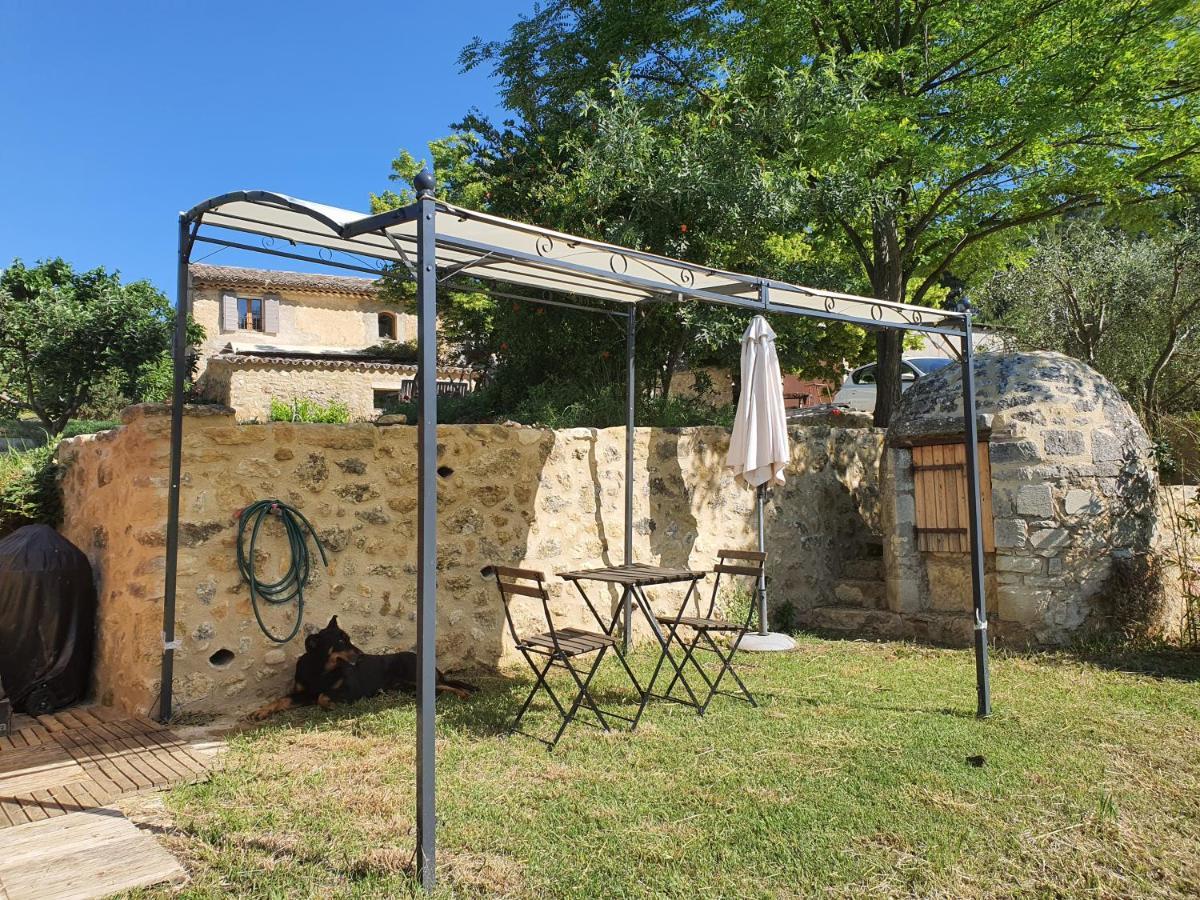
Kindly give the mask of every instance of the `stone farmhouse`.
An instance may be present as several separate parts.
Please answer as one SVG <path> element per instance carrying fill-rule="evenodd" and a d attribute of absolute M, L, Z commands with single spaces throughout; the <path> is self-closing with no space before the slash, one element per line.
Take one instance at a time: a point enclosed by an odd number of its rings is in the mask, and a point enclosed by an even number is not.
<path fill-rule="evenodd" d="M 238 421 L 267 421 L 272 400 L 291 402 L 298 399 L 346 403 L 354 420 L 372 420 L 412 398 L 416 365 L 366 352 L 368 348 L 416 341 L 416 319 L 384 300 L 375 279 L 196 264 L 190 266 L 194 318 L 205 330 L 198 366 L 198 390 L 206 400 L 234 408 Z M 476 387 L 477 373 L 467 367 L 439 366 L 438 387 L 439 395 L 464 395 Z"/>

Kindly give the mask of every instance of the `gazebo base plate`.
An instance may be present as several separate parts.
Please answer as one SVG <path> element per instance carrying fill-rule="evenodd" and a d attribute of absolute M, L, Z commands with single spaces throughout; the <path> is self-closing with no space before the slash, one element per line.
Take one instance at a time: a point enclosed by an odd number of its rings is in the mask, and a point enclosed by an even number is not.
<path fill-rule="evenodd" d="M 780 652 L 793 650 L 797 646 L 795 641 L 786 634 L 772 632 L 765 635 L 754 633 L 745 634 L 738 646 L 739 650 L 755 652 Z"/>

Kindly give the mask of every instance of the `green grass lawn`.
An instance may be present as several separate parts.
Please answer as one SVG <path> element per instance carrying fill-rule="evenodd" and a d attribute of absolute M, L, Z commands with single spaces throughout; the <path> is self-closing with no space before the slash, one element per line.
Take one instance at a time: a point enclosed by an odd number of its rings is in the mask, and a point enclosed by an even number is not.
<path fill-rule="evenodd" d="M 438 783 L 440 893 L 449 896 L 583 897 L 594 896 L 1195 896 L 1200 894 L 1200 656 L 1168 653 L 1082 661 L 1067 656 L 994 656 L 994 717 L 976 721 L 971 652 L 803 638 L 797 653 L 741 658 L 744 677 L 760 698 L 760 709 L 721 697 L 702 720 L 681 706 L 654 704 L 634 735 L 573 726 L 552 754 L 537 742 L 501 730 L 530 681 L 491 679 L 472 701 L 441 700 Z M 410 699 L 391 696 L 334 711 L 293 713 L 233 739 L 224 767 L 209 782 L 176 790 L 166 798 L 178 827 L 166 841 L 193 873 L 188 896 L 381 896 L 411 892 L 415 709 Z M 620 705 L 628 694 L 614 662 L 599 681 L 604 703 Z M 555 722 L 545 711 L 526 722 L 550 730 Z"/>

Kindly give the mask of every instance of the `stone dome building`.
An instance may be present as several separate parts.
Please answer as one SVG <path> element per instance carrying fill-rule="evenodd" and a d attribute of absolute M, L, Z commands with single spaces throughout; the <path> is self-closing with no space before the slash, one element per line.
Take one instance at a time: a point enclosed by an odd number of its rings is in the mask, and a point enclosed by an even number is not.
<path fill-rule="evenodd" d="M 1061 645 L 1111 612 L 1115 560 L 1144 556 L 1153 547 L 1157 481 L 1150 441 L 1129 405 L 1106 379 L 1078 360 L 1057 353 L 979 354 L 975 371 L 980 444 L 989 621 L 993 639 L 1011 645 Z M 968 642 L 973 628 L 965 501 L 955 505 L 955 490 L 965 497 L 961 367 L 954 364 L 918 381 L 905 393 L 887 432 L 882 474 L 884 557 L 890 631 L 954 643 Z"/>

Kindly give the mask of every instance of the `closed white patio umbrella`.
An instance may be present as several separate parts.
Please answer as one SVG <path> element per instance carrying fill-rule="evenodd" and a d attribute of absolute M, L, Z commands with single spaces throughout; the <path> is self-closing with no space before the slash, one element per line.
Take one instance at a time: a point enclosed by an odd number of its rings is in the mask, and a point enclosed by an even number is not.
<path fill-rule="evenodd" d="M 791 461 L 780 367 L 775 346 L 775 333 L 763 316 L 755 316 L 743 335 L 741 361 L 741 391 L 726 463 L 739 479 L 756 490 L 759 551 L 765 551 L 764 503 L 767 486 L 784 484 L 784 467 Z M 795 643 L 789 636 L 768 632 L 765 575 L 758 584 L 759 633 L 745 635 L 738 648 L 746 650 L 773 651 L 794 649 Z"/>

